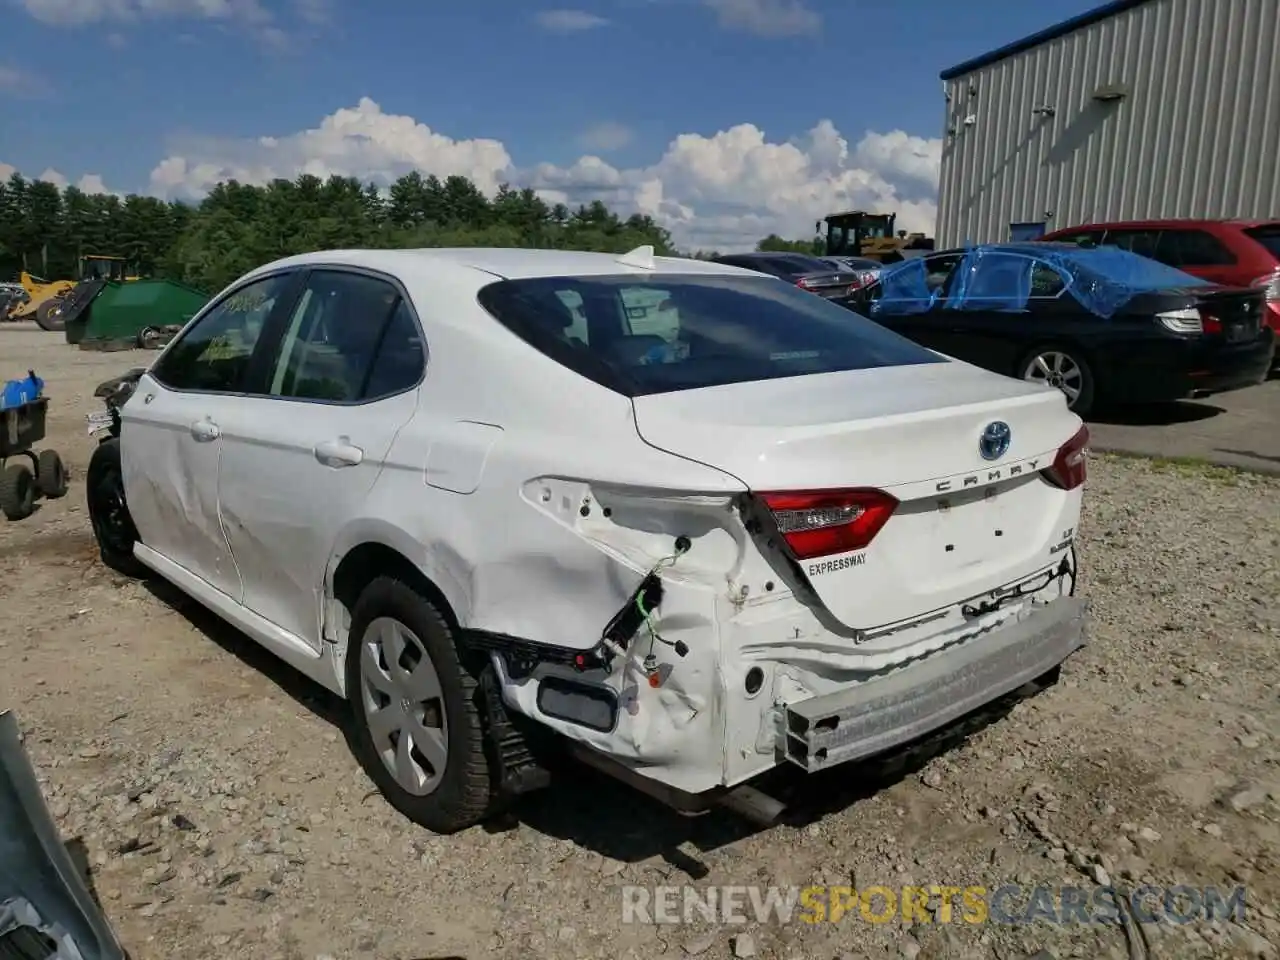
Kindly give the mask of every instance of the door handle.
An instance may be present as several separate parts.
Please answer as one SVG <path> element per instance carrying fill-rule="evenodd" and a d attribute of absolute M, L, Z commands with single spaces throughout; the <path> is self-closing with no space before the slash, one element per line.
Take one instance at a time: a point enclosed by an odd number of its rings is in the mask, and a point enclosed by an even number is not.
<path fill-rule="evenodd" d="M 336 467 L 356 466 L 363 461 L 363 450 L 349 443 L 348 438 L 344 437 L 334 441 L 324 441 L 316 444 L 312 451 L 319 462 L 327 466 Z"/>
<path fill-rule="evenodd" d="M 192 436 L 199 442 L 209 442 L 216 439 L 220 436 L 220 428 L 208 418 L 194 422 L 190 426 L 190 431 Z"/>

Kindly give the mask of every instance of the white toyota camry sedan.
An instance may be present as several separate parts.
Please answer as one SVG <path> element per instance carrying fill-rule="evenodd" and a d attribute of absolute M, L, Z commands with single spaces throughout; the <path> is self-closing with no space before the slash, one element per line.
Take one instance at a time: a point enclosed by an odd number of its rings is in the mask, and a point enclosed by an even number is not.
<path fill-rule="evenodd" d="M 812 772 L 914 742 L 1007 695 L 1053 682 L 1063 661 L 1085 643 L 1087 602 L 1075 596 L 1077 536 L 1089 434 L 1056 390 L 996 375 L 926 350 L 851 312 L 779 280 L 725 265 L 656 256 L 646 247 L 625 255 L 508 249 L 338 250 L 287 258 L 252 271 L 214 298 L 145 369 L 114 383 L 85 487 L 103 561 L 122 572 L 165 578 L 305 674 L 350 702 L 357 758 L 390 802 L 412 820 L 442 833 L 474 825 L 507 798 L 547 782 L 546 749 L 560 746 L 686 811 L 721 802 L 766 818 L 779 812 L 755 778 L 782 763 Z"/>

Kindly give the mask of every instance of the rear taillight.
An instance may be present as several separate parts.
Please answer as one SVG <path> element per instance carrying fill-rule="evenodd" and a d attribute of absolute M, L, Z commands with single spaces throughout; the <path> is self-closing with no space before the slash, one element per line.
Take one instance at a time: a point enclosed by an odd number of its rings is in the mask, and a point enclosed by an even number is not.
<path fill-rule="evenodd" d="M 1048 481 L 1065 490 L 1072 490 L 1085 483 L 1087 475 L 1087 448 L 1089 440 L 1089 432 L 1087 426 L 1082 425 L 1078 432 L 1059 449 L 1052 464 L 1041 473 Z"/>
<path fill-rule="evenodd" d="M 1204 309 L 1184 308 L 1160 313 L 1155 316 L 1166 327 L 1174 332 L 1188 334 L 1220 334 L 1223 328 L 1220 318 Z"/>
<path fill-rule="evenodd" d="M 760 497 L 771 512 L 778 529 L 795 557 L 802 560 L 859 550 L 868 546 L 890 518 L 900 501 L 883 491 L 869 489 L 853 489 L 766 493 Z"/>
<path fill-rule="evenodd" d="M 1263 289 L 1265 300 L 1270 303 L 1280 303 L 1280 267 L 1277 267 L 1274 271 L 1255 280 L 1252 285 Z"/>
<path fill-rule="evenodd" d="M 1156 318 L 1166 327 L 1176 333 L 1198 334 L 1205 332 L 1204 320 L 1200 311 L 1194 308 L 1185 308 L 1156 314 Z"/>
<path fill-rule="evenodd" d="M 852 294 L 871 284 L 877 278 L 877 274 L 872 271 L 856 272 L 854 282 L 850 285 L 848 293 Z"/>
<path fill-rule="evenodd" d="M 804 277 L 800 277 L 796 282 L 795 286 L 805 289 L 811 289 L 811 285 L 809 280 Z"/>

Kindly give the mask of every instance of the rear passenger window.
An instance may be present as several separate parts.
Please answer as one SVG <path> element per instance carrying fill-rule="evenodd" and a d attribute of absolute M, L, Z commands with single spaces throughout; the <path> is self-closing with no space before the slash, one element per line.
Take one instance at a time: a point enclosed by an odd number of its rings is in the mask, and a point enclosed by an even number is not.
<path fill-rule="evenodd" d="M 361 395 L 362 400 L 370 401 L 400 393 L 414 386 L 422 376 L 426 360 L 425 345 L 412 312 L 405 300 L 400 299 L 388 325 Z"/>
<path fill-rule="evenodd" d="M 405 374 L 393 371 L 397 360 L 380 352 L 383 332 L 401 309 L 400 291 L 387 281 L 361 274 L 320 270 L 312 272 L 286 326 L 270 382 L 270 394 L 277 397 L 335 402 L 355 402 L 365 398 L 365 385 L 375 365 L 375 357 L 384 361 L 391 379 Z"/>
<path fill-rule="evenodd" d="M 1165 232 L 1161 242 L 1162 256 L 1167 257 L 1166 261 L 1169 265 L 1179 267 L 1200 267 L 1233 265 L 1236 261 L 1230 251 L 1216 238 L 1204 230 L 1170 230 Z"/>

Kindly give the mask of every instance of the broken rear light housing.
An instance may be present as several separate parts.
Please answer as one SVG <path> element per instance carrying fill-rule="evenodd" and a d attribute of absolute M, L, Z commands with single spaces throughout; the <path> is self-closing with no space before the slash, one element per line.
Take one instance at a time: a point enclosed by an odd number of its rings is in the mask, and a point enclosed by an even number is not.
<path fill-rule="evenodd" d="M 865 549 L 884 526 L 898 506 L 899 500 L 880 490 L 860 488 L 842 490 L 818 490 L 765 493 L 758 495 L 770 512 L 789 549 L 797 559 L 804 560 Z"/>
<path fill-rule="evenodd" d="M 1082 425 L 1075 435 L 1059 449 L 1052 464 L 1041 472 L 1047 481 L 1064 490 L 1072 490 L 1084 484 L 1087 478 L 1087 450 L 1089 439 L 1088 426 Z"/>

